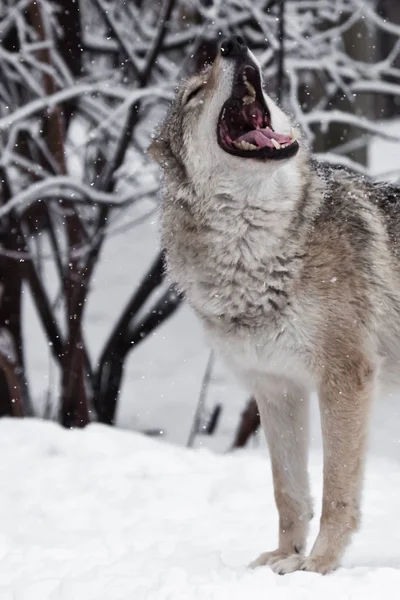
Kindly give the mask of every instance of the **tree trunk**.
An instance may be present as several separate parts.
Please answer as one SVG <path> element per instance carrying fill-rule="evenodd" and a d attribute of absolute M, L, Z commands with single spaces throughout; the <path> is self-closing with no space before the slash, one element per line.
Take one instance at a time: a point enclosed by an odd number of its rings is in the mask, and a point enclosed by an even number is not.
<path fill-rule="evenodd" d="M 21 315 L 22 286 L 23 282 L 21 264 L 14 259 L 3 255 L 0 259 L 0 415 L 22 416 L 24 414 L 31 414 L 31 408 L 25 374 L 22 340 Z M 21 248 L 21 241 L 14 223 L 14 217 L 10 215 L 2 219 L 0 226 L 0 241 L 4 249 L 17 253 Z M 1 204 L 5 203 L 12 197 L 5 171 L 0 168 L 0 196 Z"/>
<path fill-rule="evenodd" d="M 87 393 L 85 385 L 85 358 L 84 345 L 81 327 L 83 311 L 87 288 L 86 268 L 82 264 L 82 260 L 74 254 L 74 249 L 83 243 L 79 218 L 73 203 L 63 202 L 62 205 L 65 210 L 65 222 L 67 242 L 67 267 L 64 274 L 64 281 L 65 305 L 67 324 L 67 337 L 64 355 L 61 363 L 62 367 L 61 388 L 61 423 L 67 427 L 82 427 L 89 423 L 89 417 Z M 57 105 L 46 112 L 44 119 L 44 135 L 49 149 L 57 163 L 61 175 L 67 173 L 64 151 L 65 129 L 64 115 L 61 107 Z M 42 6 L 34 0 L 29 7 L 29 13 L 32 24 L 40 40 L 44 41 L 51 38 L 51 32 L 46 30 L 46 21 L 42 12 Z M 47 73 L 43 73 L 43 85 L 45 92 L 49 95 L 53 94 L 57 88 L 53 77 Z M 40 58 L 42 62 L 51 65 L 52 61 L 49 49 L 40 50 Z M 68 35 L 67 29 L 64 35 Z"/>

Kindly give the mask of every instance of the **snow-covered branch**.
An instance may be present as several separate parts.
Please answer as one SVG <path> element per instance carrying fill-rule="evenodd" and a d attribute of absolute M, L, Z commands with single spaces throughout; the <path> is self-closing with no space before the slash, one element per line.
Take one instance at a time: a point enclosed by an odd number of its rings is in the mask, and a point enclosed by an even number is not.
<path fill-rule="evenodd" d="M 29 118 L 45 109 L 49 109 L 59 104 L 85 95 L 100 94 L 116 99 L 126 101 L 126 107 L 145 97 L 158 97 L 166 99 L 171 99 L 172 95 L 160 88 L 148 88 L 134 91 L 130 93 L 125 89 L 121 87 L 116 87 L 98 82 L 96 83 L 87 83 L 78 84 L 70 88 L 59 91 L 53 94 L 32 101 L 4 117 L 0 119 L 0 131 L 6 129 L 16 122 Z"/>
<path fill-rule="evenodd" d="M 156 184 L 145 187 L 136 194 L 129 193 L 121 194 L 110 194 L 87 185 L 74 178 L 67 176 L 56 176 L 34 183 L 24 190 L 13 196 L 4 206 L 0 207 L 0 219 L 15 209 L 25 210 L 33 203 L 45 200 L 58 201 L 60 198 L 71 202 L 78 202 L 85 204 L 105 205 L 116 208 L 123 208 L 144 196 L 154 194 L 157 188 Z"/>
<path fill-rule="evenodd" d="M 367 132 L 392 142 L 400 142 L 400 136 L 388 134 L 379 124 L 377 125 L 365 118 L 359 117 L 353 114 L 338 110 L 324 111 L 319 111 L 317 110 L 303 115 L 303 122 L 308 125 L 317 123 L 325 125 L 329 123 L 339 123 L 353 126 Z"/>

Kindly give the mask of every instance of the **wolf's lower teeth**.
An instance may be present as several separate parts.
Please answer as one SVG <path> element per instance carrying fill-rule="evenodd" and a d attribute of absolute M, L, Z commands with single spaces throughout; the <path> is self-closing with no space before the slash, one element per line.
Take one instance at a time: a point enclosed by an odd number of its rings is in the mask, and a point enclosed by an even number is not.
<path fill-rule="evenodd" d="M 252 150 L 257 149 L 257 146 L 254 145 L 243 140 L 239 142 L 234 142 L 235 147 L 242 150 Z"/>
<path fill-rule="evenodd" d="M 277 149 L 281 149 L 281 146 L 275 139 L 271 138 L 271 141 L 275 148 Z"/>

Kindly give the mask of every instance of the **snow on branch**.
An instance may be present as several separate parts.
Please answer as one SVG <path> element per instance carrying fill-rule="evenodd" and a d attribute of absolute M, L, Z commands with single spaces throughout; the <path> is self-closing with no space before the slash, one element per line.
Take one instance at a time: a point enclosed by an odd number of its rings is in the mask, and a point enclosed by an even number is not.
<path fill-rule="evenodd" d="M 364 0 L 353 0 L 356 6 L 358 6 L 365 16 L 367 20 L 371 21 L 372 24 L 377 25 L 381 29 L 395 36 L 400 37 L 400 26 L 388 20 L 383 18 L 375 11 L 370 3 Z"/>
<path fill-rule="evenodd" d="M 128 193 L 122 194 L 110 194 L 89 186 L 69 176 L 57 176 L 32 184 L 27 188 L 13 196 L 4 206 L 0 207 L 0 219 L 17 208 L 24 210 L 36 201 L 48 200 L 57 201 L 61 198 L 65 200 L 87 204 L 105 205 L 116 208 L 123 208 L 146 195 L 152 195 L 157 189 L 156 185 L 149 185 L 140 190 L 137 194 Z"/>
<path fill-rule="evenodd" d="M 339 110 L 323 111 L 316 110 L 306 114 L 303 117 L 303 122 L 308 125 L 310 124 L 317 123 L 325 125 L 329 123 L 339 123 L 353 126 L 391 142 L 400 142 L 400 136 L 392 135 L 383 130 L 383 128 L 367 119 Z"/>
<path fill-rule="evenodd" d="M 45 109 L 49 109 L 59 104 L 75 98 L 89 94 L 100 94 L 111 97 L 115 99 L 124 100 L 127 107 L 142 98 L 149 97 L 158 97 L 170 99 L 171 95 L 159 87 L 136 90 L 130 93 L 125 89 L 121 87 L 113 87 L 99 82 L 91 84 L 78 84 L 50 95 L 34 100 L 4 117 L 0 119 L 0 131 L 6 129 L 16 122 L 31 117 Z"/>

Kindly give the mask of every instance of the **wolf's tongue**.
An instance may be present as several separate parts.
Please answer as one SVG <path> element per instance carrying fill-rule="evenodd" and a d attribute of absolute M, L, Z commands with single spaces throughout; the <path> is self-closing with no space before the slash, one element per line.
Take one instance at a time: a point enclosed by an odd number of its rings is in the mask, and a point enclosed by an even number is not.
<path fill-rule="evenodd" d="M 256 145 L 260 148 L 267 147 L 273 148 L 275 146 L 271 140 L 273 139 L 280 144 L 285 144 L 291 142 L 291 137 L 286 135 L 279 134 L 274 132 L 269 128 L 265 128 L 261 129 L 255 129 L 250 131 L 236 139 L 235 142 L 244 141 Z"/>

